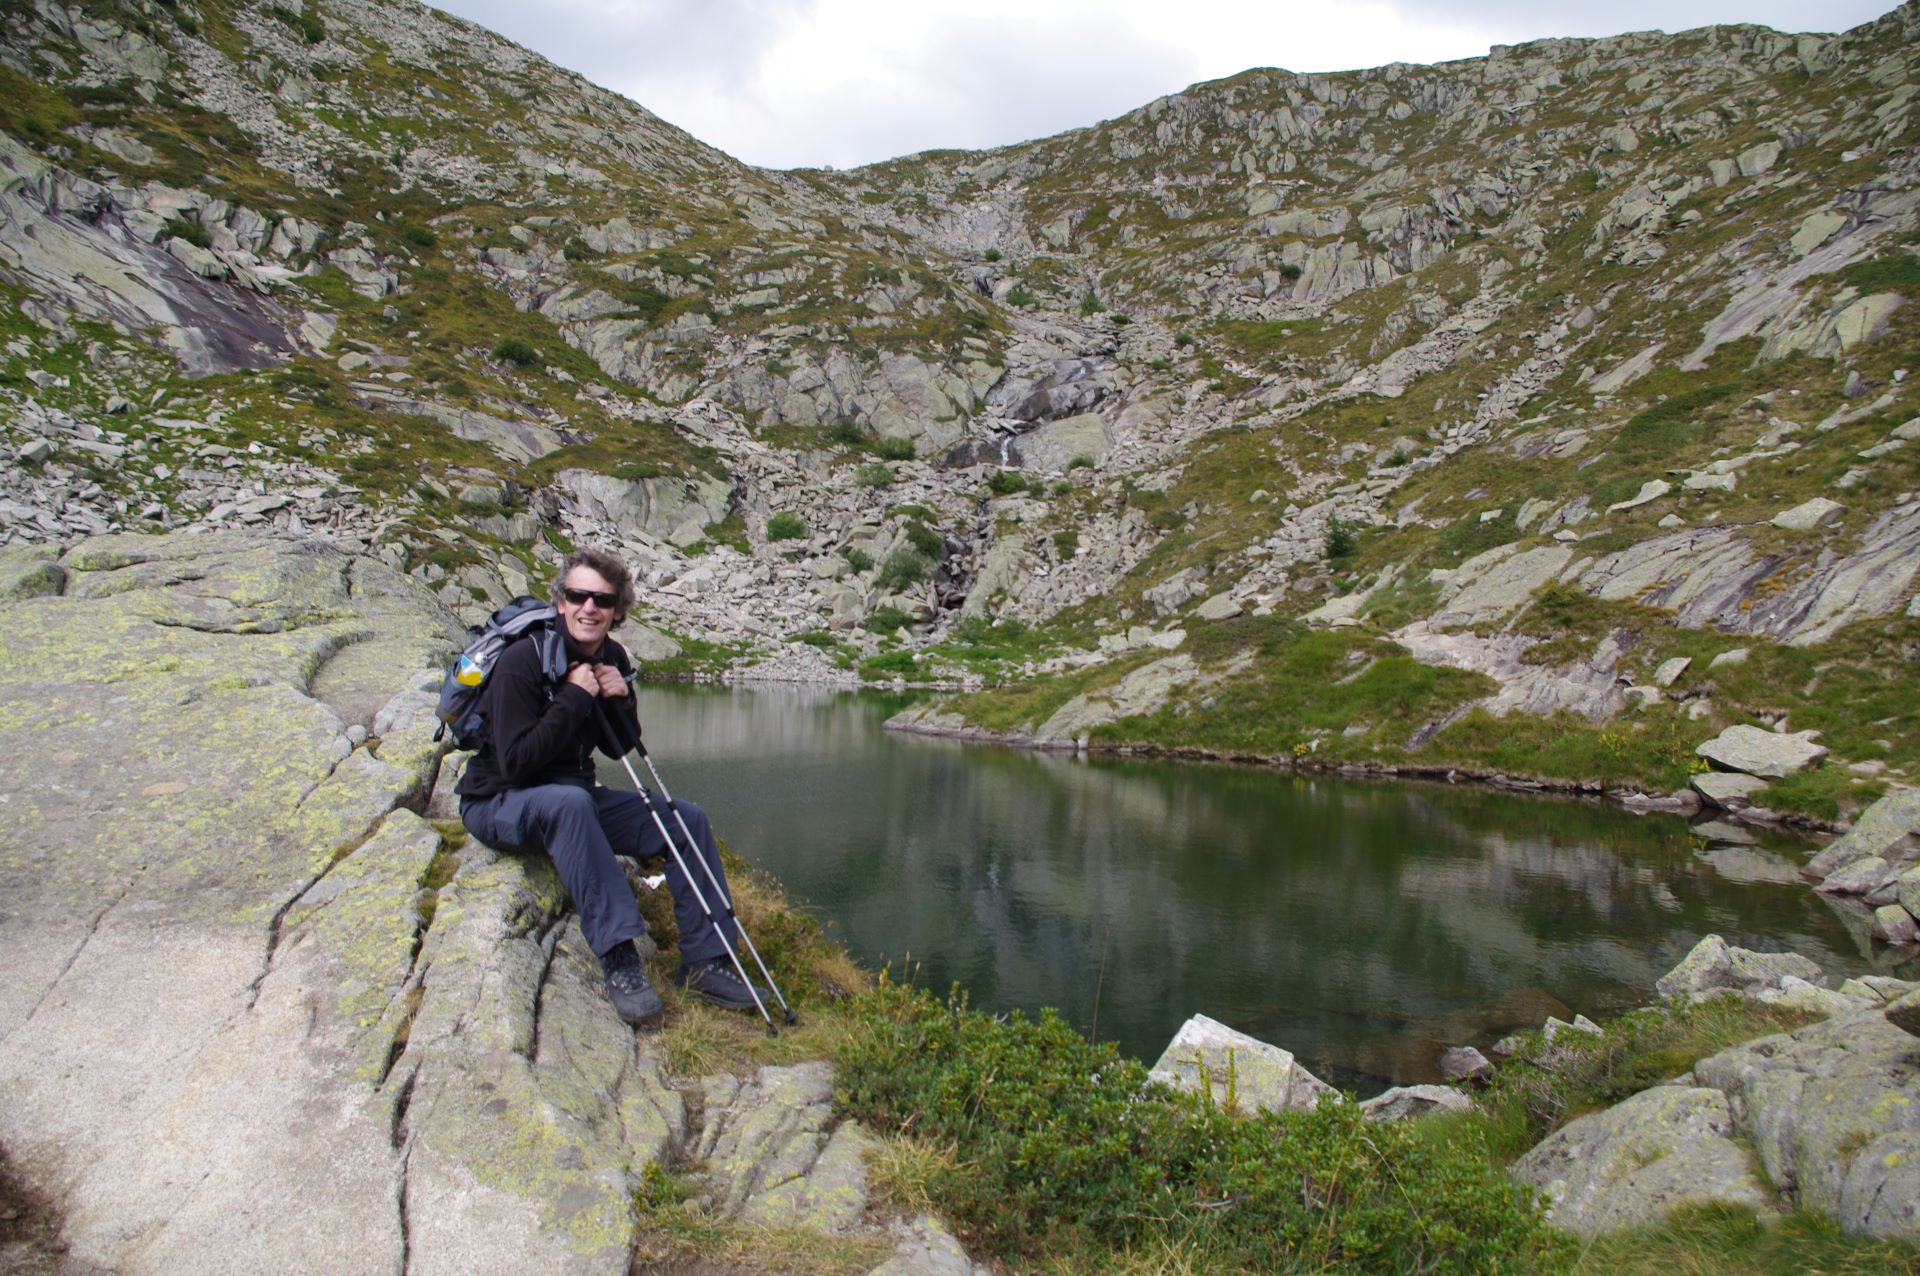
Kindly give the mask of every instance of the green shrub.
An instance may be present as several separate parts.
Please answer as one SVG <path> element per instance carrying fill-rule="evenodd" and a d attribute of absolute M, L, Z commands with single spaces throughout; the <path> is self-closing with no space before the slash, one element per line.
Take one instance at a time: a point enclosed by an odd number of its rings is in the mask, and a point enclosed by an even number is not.
<path fill-rule="evenodd" d="M 1030 307 L 1037 304 L 1037 298 L 1023 288 L 1017 286 L 1009 292 L 1006 299 L 1008 304 L 1017 307 Z"/>
<path fill-rule="evenodd" d="M 310 7 L 306 11 L 297 13 L 282 5 L 269 6 L 268 12 L 295 29 L 308 44 L 317 44 L 325 41 L 326 35 L 324 26 Z"/>
<path fill-rule="evenodd" d="M 860 466 L 856 473 L 856 479 L 861 485 L 875 488 L 889 486 L 895 482 L 897 477 L 894 471 L 889 465 L 879 462 L 871 462 Z"/>
<path fill-rule="evenodd" d="M 999 249 L 989 247 L 984 254 L 984 259 L 990 263 L 1002 260 L 1003 254 Z"/>
<path fill-rule="evenodd" d="M 407 225 L 401 232 L 402 241 L 415 248 L 430 249 L 437 245 L 437 237 L 434 231 L 424 226 L 416 225 Z"/>
<path fill-rule="evenodd" d="M 1336 514 L 1328 519 L 1324 535 L 1324 549 L 1326 558 L 1330 561 L 1351 558 L 1357 547 L 1357 540 L 1354 528 Z"/>
<path fill-rule="evenodd" d="M 856 447 L 865 446 L 868 442 L 868 437 L 852 419 L 842 419 L 834 424 L 828 431 L 828 438 L 834 442 L 845 446 Z"/>
<path fill-rule="evenodd" d="M 1420 1138 L 1411 1123 L 1370 1123 L 1352 1103 L 1327 1103 L 1314 1111 L 1236 1118 L 1212 1103 L 1149 1083 L 1143 1065 L 1086 1040 L 1048 1009 L 1036 1020 L 991 1017 L 885 981 L 854 1005 L 851 1027 L 838 1050 L 838 1100 L 849 1112 L 883 1133 L 906 1131 L 952 1153 L 921 1185 L 971 1239 L 1026 1268 L 1034 1257 L 1066 1247 L 1179 1251 L 1196 1270 L 1431 1272 L 1537 1271 L 1564 1263 L 1564 1244 L 1545 1227 L 1527 1189 L 1506 1179 L 1475 1149 Z"/>
<path fill-rule="evenodd" d="M 1079 545 L 1079 537 L 1076 529 L 1065 529 L 1054 534 L 1052 540 L 1057 552 L 1063 560 L 1074 557 L 1077 553 Z"/>
<path fill-rule="evenodd" d="M 1024 473 L 1016 470 L 999 469 L 989 475 L 987 481 L 988 490 L 995 495 L 1009 495 L 1027 490 L 1030 485 L 1029 477 Z"/>
<path fill-rule="evenodd" d="M 865 622 L 865 627 L 872 632 L 882 634 L 891 633 L 912 623 L 910 615 L 902 609 L 892 605 L 885 605 L 874 610 Z"/>
<path fill-rule="evenodd" d="M 856 573 L 861 573 L 870 569 L 873 565 L 873 560 L 870 554 L 863 550 L 857 548 L 853 548 L 846 551 L 844 557 L 850 569 Z"/>
<path fill-rule="evenodd" d="M 911 439 L 900 436 L 883 436 L 878 443 L 877 452 L 883 460 L 898 461 L 912 460 L 916 454 L 915 446 Z"/>
<path fill-rule="evenodd" d="M 782 511 L 771 516 L 764 527 L 767 541 L 782 541 L 802 538 L 807 535 L 807 526 L 801 518 L 790 512 Z"/>
<path fill-rule="evenodd" d="M 1080 306 L 1080 311 L 1083 316 L 1090 316 L 1097 313 L 1103 312 L 1106 308 L 1094 292 L 1090 291 L 1083 296 Z"/>
<path fill-rule="evenodd" d="M 167 236 L 180 239 L 202 249 L 210 249 L 212 241 L 210 232 L 199 221 L 182 216 L 176 216 L 167 219 L 164 225 L 164 232 Z"/>
<path fill-rule="evenodd" d="M 898 550 L 889 556 L 883 564 L 875 582 L 880 588 L 892 591 L 926 580 L 931 573 L 932 564 L 928 557 L 916 550 Z"/>
<path fill-rule="evenodd" d="M 861 662 L 859 668 L 861 674 L 866 677 L 883 677 L 897 675 L 909 675 L 919 672 L 914 652 L 907 650 L 898 650 L 877 655 Z M 905 613 L 899 613 L 901 620 L 890 627 L 896 629 L 906 622 Z"/>
<path fill-rule="evenodd" d="M 537 351 L 525 341 L 517 338 L 507 338 L 496 344 L 492 351 L 493 356 L 522 367 L 540 364 L 541 361 Z"/>
<path fill-rule="evenodd" d="M 666 293 L 651 285 L 632 285 L 617 290 L 618 299 L 623 303 L 623 308 L 608 317 L 639 320 L 650 325 L 660 317 L 672 300 Z"/>
<path fill-rule="evenodd" d="M 1084 468 L 1095 468 L 1096 462 L 1092 456 L 1085 454 L 1078 454 L 1069 461 L 1067 468 L 1069 472 Z"/>
<path fill-rule="evenodd" d="M 1176 333 L 1173 339 L 1175 346 L 1183 348 L 1192 346 L 1194 343 L 1194 338 L 1190 333 L 1183 331 Z"/>
<path fill-rule="evenodd" d="M 904 526 L 904 534 L 909 544 L 916 550 L 931 560 L 937 561 L 945 557 L 945 544 L 942 537 L 924 524 L 916 520 L 911 520 Z"/>

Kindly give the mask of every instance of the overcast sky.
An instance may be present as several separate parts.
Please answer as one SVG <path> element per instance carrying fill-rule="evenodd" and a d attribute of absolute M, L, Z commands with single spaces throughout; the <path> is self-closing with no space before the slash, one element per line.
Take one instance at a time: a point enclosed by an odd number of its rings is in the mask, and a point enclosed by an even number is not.
<path fill-rule="evenodd" d="M 1551 36 L 1599 36 L 1646 29 L 1679 30 L 1721 22 L 1754 22 L 1788 32 L 1844 30 L 1893 9 L 1892 0 L 1411 0 L 756 0 L 436 0 L 435 6 L 480 23 L 626 97 L 739 159 L 767 167 L 854 166 L 921 150 L 1001 146 L 1108 119 L 1191 84 L 1265 65 L 1300 72 L 1348 70 L 1397 61 L 1426 63 L 1484 55 L 1489 46 Z"/>

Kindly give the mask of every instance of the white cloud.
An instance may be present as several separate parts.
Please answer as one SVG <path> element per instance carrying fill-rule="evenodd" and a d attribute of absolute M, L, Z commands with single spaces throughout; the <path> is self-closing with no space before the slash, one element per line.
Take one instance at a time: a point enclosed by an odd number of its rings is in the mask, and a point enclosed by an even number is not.
<path fill-rule="evenodd" d="M 497 0 L 444 0 L 440 7 L 467 16 L 627 96 L 707 142 L 751 163 L 781 167 L 860 164 L 923 149 L 999 146 L 1107 119 L 1192 83 L 1266 65 L 1301 71 L 1345 70 L 1397 61 L 1425 63 L 1482 55 L 1490 45 L 1557 35 L 1594 36 L 1639 29 L 1677 30 L 1717 22 L 1758 22 L 1788 31 L 1845 29 L 1887 11 L 1889 0 L 1666 0 L 1619 0 L 1609 7 L 1561 0 L 1176 0 L 772 0 L 546 0 L 533 6 Z"/>

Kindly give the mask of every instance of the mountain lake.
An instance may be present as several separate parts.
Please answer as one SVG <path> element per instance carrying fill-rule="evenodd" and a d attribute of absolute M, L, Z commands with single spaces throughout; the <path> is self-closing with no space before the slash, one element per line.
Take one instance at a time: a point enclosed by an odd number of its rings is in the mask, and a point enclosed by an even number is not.
<path fill-rule="evenodd" d="M 1596 800 L 1527 796 L 1434 782 L 1346 780 L 1257 767 L 1034 752 L 884 732 L 882 725 L 907 699 L 794 687 L 735 689 L 651 684 L 639 690 L 645 738 L 669 790 L 710 810 L 717 832 L 750 863 L 769 874 L 861 962 L 943 993 L 957 985 L 979 1010 L 1036 1014 L 1049 1005 L 1078 1028 L 1151 1064 L 1185 1019 L 1198 1012 L 1290 1050 L 1327 1082 L 1368 1093 L 1386 1084 L 1435 1080 L 1438 1052 L 1449 1044 L 1489 1045 L 1503 1034 L 1580 1012 L 1596 1018 L 1653 1001 L 1653 984 L 1709 932 L 1743 947 L 1802 952 L 1834 979 L 1887 968 L 1863 934 L 1796 876 L 1814 843 L 1721 824 L 1710 838 L 1672 814 L 1636 815 Z M 602 762 L 604 782 L 630 787 L 618 765 Z"/>

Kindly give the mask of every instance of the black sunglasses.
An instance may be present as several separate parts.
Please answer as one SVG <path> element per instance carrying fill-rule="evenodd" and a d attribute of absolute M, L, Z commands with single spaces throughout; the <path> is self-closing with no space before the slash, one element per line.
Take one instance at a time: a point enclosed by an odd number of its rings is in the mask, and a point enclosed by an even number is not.
<path fill-rule="evenodd" d="M 570 603 L 577 606 L 584 605 L 590 598 L 601 610 L 610 610 L 614 608 L 618 599 L 617 593 L 596 591 L 567 587 L 562 590 L 563 597 Z"/>

